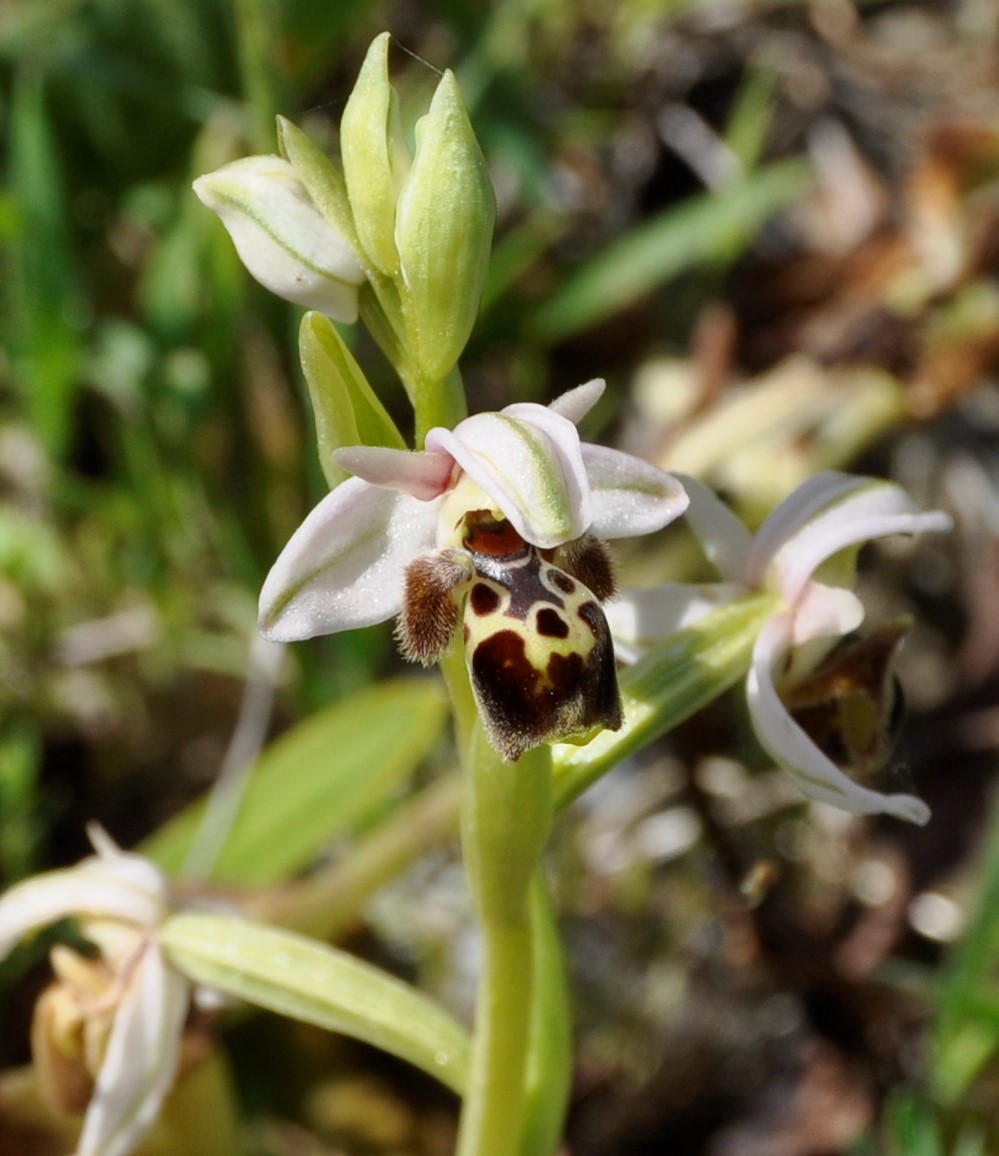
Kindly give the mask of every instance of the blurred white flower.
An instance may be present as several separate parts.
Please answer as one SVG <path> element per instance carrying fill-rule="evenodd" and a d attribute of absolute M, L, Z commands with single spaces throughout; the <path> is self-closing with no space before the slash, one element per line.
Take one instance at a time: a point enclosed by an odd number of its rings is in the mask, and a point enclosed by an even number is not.
<path fill-rule="evenodd" d="M 82 935 L 99 949 L 99 959 L 89 959 L 61 946 L 51 952 L 56 981 L 37 1004 L 31 1042 L 43 1088 L 63 1109 L 86 1111 L 76 1156 L 126 1156 L 152 1126 L 177 1073 L 181 1036 L 192 993 L 192 984 L 169 964 L 159 944 L 156 932 L 168 914 L 167 882 L 157 867 L 143 857 L 122 852 L 102 829 L 93 825 L 88 832 L 97 853 L 72 868 L 52 871 L 20 882 L 0 897 L 0 958 L 7 956 L 19 940 L 60 919 L 77 918 Z"/>
<path fill-rule="evenodd" d="M 782 703 L 779 687 L 793 685 L 815 669 L 842 638 L 858 628 L 864 617 L 863 605 L 851 590 L 815 580 L 818 568 L 848 548 L 883 536 L 949 530 L 952 521 L 945 512 L 922 512 L 900 488 L 892 483 L 834 472 L 817 475 L 791 494 L 769 517 L 754 536 L 710 490 L 690 478 L 681 479 L 690 499 L 687 520 L 723 581 L 701 586 L 669 584 L 654 589 L 625 591 L 619 601 L 605 607 L 618 656 L 630 660 L 716 608 L 753 591 L 767 590 L 779 595 L 779 606 L 757 636 L 746 686 L 751 721 L 758 740 L 779 766 L 788 771 L 806 796 L 859 814 L 884 813 L 923 825 L 931 814 L 923 801 L 908 794 L 884 794 L 855 783 L 810 738 Z"/>

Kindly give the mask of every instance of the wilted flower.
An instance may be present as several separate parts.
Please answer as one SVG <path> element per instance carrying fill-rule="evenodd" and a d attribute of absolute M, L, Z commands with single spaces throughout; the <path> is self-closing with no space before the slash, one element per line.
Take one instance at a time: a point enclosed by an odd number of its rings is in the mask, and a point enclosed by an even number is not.
<path fill-rule="evenodd" d="M 770 590 L 780 596 L 780 605 L 757 636 L 747 681 L 747 696 L 752 724 L 760 743 L 780 766 L 789 771 L 805 795 L 856 813 L 886 813 L 923 825 L 930 811 L 920 799 L 904 794 L 884 794 L 855 783 L 823 752 L 795 720 L 780 696 L 815 671 L 842 638 L 857 629 L 864 617 L 863 605 L 850 589 L 817 581 L 816 570 L 842 551 L 879 537 L 949 529 L 952 520 L 943 512 L 921 512 L 898 485 L 829 471 L 814 477 L 787 498 L 764 523 L 755 537 L 711 492 L 697 482 L 683 479 L 691 500 L 688 522 L 724 581 L 706 586 L 667 585 L 656 589 L 627 591 L 607 613 L 618 654 L 631 659 L 716 607 L 755 590 Z"/>
<path fill-rule="evenodd" d="M 0 959 L 7 955 L 20 939 L 60 919 L 76 917 L 82 935 L 99 949 L 99 958 L 84 957 L 66 947 L 53 948 L 52 961 L 57 980 L 36 1005 L 32 1039 L 35 1058 L 44 1091 L 65 1111 L 87 1110 L 76 1156 L 125 1156 L 152 1126 L 177 1073 L 181 1036 L 192 993 L 192 984 L 169 964 L 157 941 L 157 930 L 168 914 L 167 881 L 155 865 L 138 855 L 123 853 L 99 827 L 88 831 L 97 854 L 69 869 L 52 871 L 17 884 L 0 898 Z"/>
<path fill-rule="evenodd" d="M 249 156 L 196 179 L 193 188 L 203 203 L 217 214 L 231 236 L 242 261 L 254 278 L 275 294 L 291 302 L 317 310 L 338 321 L 352 324 L 358 317 L 358 288 L 366 277 L 351 243 L 320 213 L 290 162 L 276 156 Z"/>
<path fill-rule="evenodd" d="M 315 508 L 289 542 L 265 582 L 260 599 L 260 627 L 267 637 L 285 642 L 372 624 L 400 614 L 400 637 L 407 656 L 429 664 L 442 656 L 463 622 L 469 667 L 482 715 L 495 745 L 510 759 L 539 742 L 580 733 L 595 725 L 618 726 L 620 714 L 612 653 L 599 603 L 613 591 L 611 567 L 602 539 L 652 533 L 682 513 L 688 500 L 676 479 L 620 451 L 580 442 L 575 425 L 600 397 L 604 382 L 593 381 L 562 396 L 548 409 L 529 402 L 470 417 L 453 430 L 431 429 L 424 453 L 358 446 L 336 452 L 336 462 L 356 475 L 338 486 Z"/>

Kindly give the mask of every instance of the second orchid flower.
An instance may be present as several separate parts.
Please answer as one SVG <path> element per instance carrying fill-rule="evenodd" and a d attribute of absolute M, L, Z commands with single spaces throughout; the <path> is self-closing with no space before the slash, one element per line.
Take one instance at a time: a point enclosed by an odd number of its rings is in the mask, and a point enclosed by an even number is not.
<path fill-rule="evenodd" d="M 790 773 L 805 796 L 856 813 L 884 813 L 922 825 L 931 815 L 925 802 L 909 794 L 886 794 L 856 783 L 823 751 L 796 720 L 784 702 L 790 689 L 817 670 L 841 639 L 857 629 L 864 617 L 864 607 L 852 590 L 815 579 L 816 571 L 844 550 L 883 536 L 948 531 L 952 521 L 945 512 L 922 512 L 896 484 L 829 471 L 811 479 L 792 494 L 771 514 L 754 537 L 709 489 L 690 479 L 683 480 L 691 501 L 687 520 L 723 581 L 707 586 L 667 585 L 655 589 L 627 591 L 607 612 L 619 655 L 632 659 L 709 612 L 754 590 L 769 590 L 780 597 L 776 610 L 757 636 L 746 686 L 750 718 L 757 738 L 776 763 Z"/>

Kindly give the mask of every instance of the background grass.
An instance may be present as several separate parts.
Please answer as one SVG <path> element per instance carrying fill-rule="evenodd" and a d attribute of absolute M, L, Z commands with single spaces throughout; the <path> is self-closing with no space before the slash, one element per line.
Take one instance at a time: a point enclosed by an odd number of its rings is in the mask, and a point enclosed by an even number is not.
<path fill-rule="evenodd" d="M 283 542 L 324 489 L 296 356 L 297 314 L 248 281 L 223 230 L 190 192 L 190 179 L 246 152 L 274 150 L 273 115 L 281 111 L 333 148 L 337 121 L 369 39 L 388 27 L 397 40 L 395 80 L 411 125 L 445 66 L 456 69 L 497 187 L 500 223 L 481 321 L 463 364 L 473 409 L 547 397 L 598 374 L 611 386 L 589 430 L 709 479 L 753 520 L 814 469 L 835 465 L 894 475 L 923 502 L 955 511 L 959 532 L 905 560 L 882 553 L 867 585 L 874 607 L 918 614 L 902 672 L 912 708 L 896 761 L 936 809 L 925 832 L 812 819 L 759 763 L 734 699 L 596 790 L 561 828 L 552 861 L 573 962 L 581 1050 L 570 1142 L 573 1153 L 974 1153 L 995 1150 L 995 1063 L 999 1040 L 995 893 L 999 839 L 993 812 L 999 656 L 995 362 L 998 349 L 996 21 L 990 3 L 799 3 L 507 0 L 486 4 L 276 0 L 10 0 L 0 15 L 0 109 L 5 139 L 0 200 L 0 877 L 5 883 L 85 854 L 83 823 L 96 816 L 127 846 L 151 835 L 215 778 L 235 729 L 252 661 L 256 590 Z M 351 1064 L 282 1028 L 246 1025 L 230 1036 L 251 1151 L 447 1150 L 452 1107 L 363 1056 L 360 1091 Z M 461 1011 L 467 998 L 466 910 L 448 848 L 366 908 L 353 944 L 410 973 Z M 387 629 L 296 645 L 276 676 L 275 735 L 399 668 Z M 692 574 L 679 537 L 622 557 L 627 574 Z M 2 1051 L 9 1064 L 25 1059 L 24 963 L 12 967 Z M 358 335 L 355 350 L 392 412 L 404 422 L 404 398 L 372 346 Z M 255 1071 L 265 1033 L 298 1073 L 291 1090 Z M 388 1104 L 409 1123 L 389 1141 L 370 1128 Z M 433 742 L 433 695 L 421 697 L 419 756 Z M 450 760 L 442 740 L 421 773 L 429 779 Z M 755 897 L 754 871 L 777 880 Z"/>

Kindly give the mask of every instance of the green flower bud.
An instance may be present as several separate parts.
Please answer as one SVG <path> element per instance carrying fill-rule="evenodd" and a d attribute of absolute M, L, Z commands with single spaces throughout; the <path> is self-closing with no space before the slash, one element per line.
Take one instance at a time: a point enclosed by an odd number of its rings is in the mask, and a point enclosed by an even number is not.
<path fill-rule="evenodd" d="M 465 347 L 478 312 L 487 269 L 495 216 L 495 198 L 485 163 L 466 112 L 454 75 L 448 70 L 439 84 L 428 112 L 416 126 L 416 156 L 398 204 L 395 237 L 401 265 L 402 287 L 412 362 L 425 380 L 440 381 L 452 368 Z"/>
<path fill-rule="evenodd" d="M 388 52 L 390 37 L 386 31 L 372 42 L 341 120 L 340 139 L 342 164 L 358 239 L 371 263 L 382 273 L 393 277 L 399 270 L 399 259 L 394 238 L 397 201 L 410 167 L 410 155 L 402 130 L 397 97 L 388 78 Z"/>
<path fill-rule="evenodd" d="M 405 442 L 336 328 L 326 317 L 317 312 L 309 312 L 302 318 L 299 340 L 300 357 L 313 408 L 320 461 L 331 490 L 349 475 L 335 464 L 331 453 L 341 447 L 362 444 L 405 449 Z"/>

